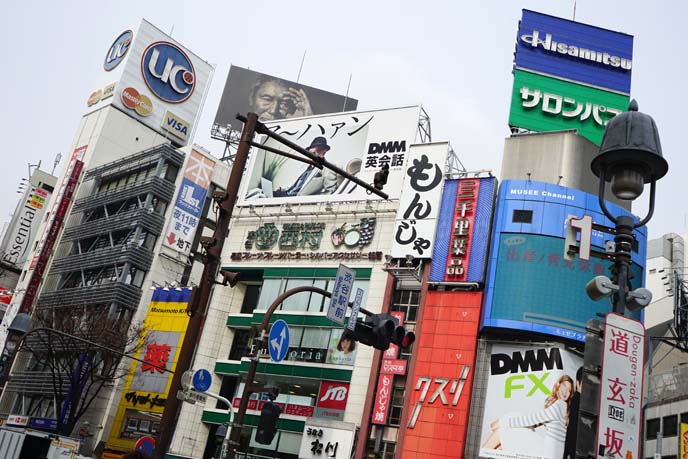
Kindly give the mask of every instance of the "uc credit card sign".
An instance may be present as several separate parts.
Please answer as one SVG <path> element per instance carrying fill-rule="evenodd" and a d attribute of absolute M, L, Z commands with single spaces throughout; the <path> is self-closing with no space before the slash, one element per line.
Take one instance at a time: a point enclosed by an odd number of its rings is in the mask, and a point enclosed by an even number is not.
<path fill-rule="evenodd" d="M 515 67 L 630 95 L 631 83 L 633 42 L 633 36 L 594 26 L 552 16 L 524 9 L 518 30 L 515 59 Z"/>

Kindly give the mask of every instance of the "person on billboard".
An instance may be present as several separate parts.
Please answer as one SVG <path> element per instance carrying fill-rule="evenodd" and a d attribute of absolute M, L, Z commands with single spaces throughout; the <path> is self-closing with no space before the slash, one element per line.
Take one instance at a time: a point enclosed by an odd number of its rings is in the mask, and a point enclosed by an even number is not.
<path fill-rule="evenodd" d="M 527 415 L 509 414 L 503 416 L 489 424 L 492 432 L 484 443 L 482 447 L 488 449 L 500 449 L 511 452 L 521 450 L 533 455 L 553 459 L 558 459 L 563 456 L 567 425 L 569 414 L 569 405 L 574 386 L 572 378 L 567 375 L 562 375 L 555 383 L 550 394 L 545 400 L 544 409 Z M 546 431 L 544 438 L 533 429 L 543 424 Z"/>
<path fill-rule="evenodd" d="M 307 116 L 313 115 L 313 111 L 308 97 L 304 90 L 290 87 L 285 82 L 281 80 L 266 76 L 262 76 L 257 79 L 250 92 L 249 99 L 250 110 L 258 115 L 258 119 L 262 122 L 274 120 Z"/>
<path fill-rule="evenodd" d="M 272 192 L 274 197 L 295 196 L 301 196 L 327 194 L 332 194 L 335 190 L 341 181 L 335 172 L 327 168 L 319 169 L 311 165 L 302 164 L 305 166 L 292 185 L 287 188 L 278 188 Z M 320 158 L 324 158 L 330 148 L 325 137 L 318 136 L 313 139 L 310 145 L 306 150 Z"/>
<path fill-rule="evenodd" d="M 576 448 L 577 432 L 579 412 L 580 398 L 582 387 L 582 382 L 583 368 L 582 366 L 577 369 L 576 376 L 575 391 L 571 397 L 569 411 L 569 417 L 566 434 L 563 459 L 576 459 Z"/>
<path fill-rule="evenodd" d="M 336 348 L 329 347 L 326 362 L 327 363 L 349 365 L 354 365 L 356 341 L 353 338 L 345 333 L 342 333 L 337 343 Z M 332 340 L 336 339 L 334 336 Z"/>

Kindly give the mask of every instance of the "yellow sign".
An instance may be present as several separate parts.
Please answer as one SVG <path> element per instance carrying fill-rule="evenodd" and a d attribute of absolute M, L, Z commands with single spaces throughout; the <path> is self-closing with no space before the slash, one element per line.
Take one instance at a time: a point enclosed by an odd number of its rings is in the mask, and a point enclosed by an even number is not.
<path fill-rule="evenodd" d="M 159 288 L 154 291 L 144 324 L 145 334 L 141 339 L 142 347 L 136 356 L 144 362 L 134 361 L 128 374 L 110 435 L 106 447 L 133 449 L 136 441 L 143 436 L 156 436 L 161 415 L 164 409 L 164 404 L 171 384 L 172 374 L 164 369 L 174 371 L 189 319 L 186 309 L 191 293 L 191 289 L 184 289 L 180 292 L 173 290 L 167 291 Z"/>
<path fill-rule="evenodd" d="M 681 422 L 680 425 L 679 451 L 679 459 L 688 459 L 688 423 Z"/>

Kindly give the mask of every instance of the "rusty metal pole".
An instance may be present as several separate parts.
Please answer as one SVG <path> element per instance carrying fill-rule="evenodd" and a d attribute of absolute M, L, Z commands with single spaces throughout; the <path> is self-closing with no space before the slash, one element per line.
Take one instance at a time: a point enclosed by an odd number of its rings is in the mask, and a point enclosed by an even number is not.
<path fill-rule="evenodd" d="M 257 123 L 257 114 L 249 113 L 246 119 L 237 151 L 223 199 L 219 201 L 220 211 L 217 220 L 212 243 L 207 246 L 207 258 L 200 282 L 187 308 L 187 312 L 190 316 L 182 346 L 179 353 L 175 370 L 165 404 L 156 440 L 153 458 L 158 459 L 163 459 L 171 438 L 179 406 L 177 393 L 181 388 L 181 375 L 190 368 L 197 343 L 205 317 L 211 290 L 219 270 L 223 246 L 228 233 L 232 212 L 237 200 L 240 185 Z"/>

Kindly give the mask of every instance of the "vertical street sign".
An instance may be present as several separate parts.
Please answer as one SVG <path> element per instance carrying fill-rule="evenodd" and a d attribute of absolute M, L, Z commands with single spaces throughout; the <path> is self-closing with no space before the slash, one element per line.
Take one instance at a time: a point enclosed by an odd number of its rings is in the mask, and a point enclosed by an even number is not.
<path fill-rule="evenodd" d="M 645 329 L 641 322 L 610 312 L 606 317 L 602 371 L 600 386 L 600 403 L 597 439 L 597 458 L 604 459 L 609 457 L 620 458 L 640 458 L 640 432 L 642 420 L 642 394 L 645 338 Z"/>
<path fill-rule="evenodd" d="M 332 320 L 340 324 L 344 324 L 346 309 L 348 306 L 349 299 L 355 278 L 355 271 L 340 263 L 338 270 L 329 306 L 327 312 L 327 317 Z"/>
<path fill-rule="evenodd" d="M 358 288 L 356 294 L 352 307 L 352 311 L 347 324 L 346 328 L 354 332 L 356 323 L 359 313 L 364 293 L 362 289 Z"/>

